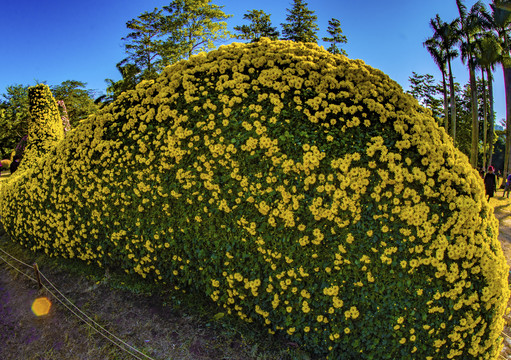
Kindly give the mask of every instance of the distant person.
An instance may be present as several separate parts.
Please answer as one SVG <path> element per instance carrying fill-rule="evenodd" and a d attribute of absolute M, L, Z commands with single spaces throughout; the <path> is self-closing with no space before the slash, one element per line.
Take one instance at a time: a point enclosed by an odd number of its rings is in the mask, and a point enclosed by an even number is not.
<path fill-rule="evenodd" d="M 484 177 L 484 182 L 485 186 L 486 196 L 488 196 L 488 202 L 492 196 L 493 197 L 496 190 L 496 175 L 494 174 L 494 170 L 493 166 L 488 167 L 488 171 Z"/>
<path fill-rule="evenodd" d="M 504 189 L 503 194 L 502 196 L 504 197 L 507 191 L 507 198 L 509 198 L 509 195 L 511 191 L 511 175 L 510 173 L 507 177 L 507 181 L 506 181 Z"/>
<path fill-rule="evenodd" d="M 16 171 L 20 163 L 20 159 L 19 156 L 15 155 L 13 159 L 13 160 L 10 165 L 10 169 L 11 175 Z"/>

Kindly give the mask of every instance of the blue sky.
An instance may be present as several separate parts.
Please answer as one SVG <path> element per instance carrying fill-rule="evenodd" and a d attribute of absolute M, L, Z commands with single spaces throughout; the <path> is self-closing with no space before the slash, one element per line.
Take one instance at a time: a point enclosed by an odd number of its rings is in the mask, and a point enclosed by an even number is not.
<path fill-rule="evenodd" d="M 144 12 L 167 5 L 171 1 L 115 0 L 65 1 L 61 0 L 26 0 L 10 1 L 4 0 L 0 12 L 0 35 L 2 51 L 0 55 L 0 94 L 5 92 L 6 86 L 16 84 L 33 85 L 41 81 L 53 86 L 67 80 L 75 80 L 86 82 L 88 88 L 97 90 L 98 96 L 106 90 L 105 78 L 117 80 L 121 78 L 114 65 L 125 57 L 122 38 L 127 35 L 126 22 Z M 350 58 L 361 59 L 371 66 L 380 69 L 400 84 L 406 91 L 412 71 L 422 74 L 430 73 L 440 82 L 441 74 L 422 44 L 432 33 L 428 21 L 438 13 L 444 21 L 450 21 L 458 15 L 455 0 L 391 0 L 387 1 L 375 0 L 358 1 L 348 0 L 305 0 L 318 17 L 319 37 L 325 37 L 329 19 L 338 18 L 349 43 L 345 47 Z M 250 9 L 260 9 L 270 14 L 273 25 L 280 31 L 287 14 L 286 9 L 291 9 L 293 0 L 213 0 L 213 4 L 224 5 L 223 11 L 234 16 L 228 20 L 229 28 L 246 23 L 242 17 Z M 505 100 L 501 66 L 495 70 L 495 106 L 498 121 L 505 116 Z M 464 84 L 468 81 L 468 71 L 458 58 L 454 64 L 453 71 L 457 81 Z M 476 1 L 465 0 L 468 8 Z"/>

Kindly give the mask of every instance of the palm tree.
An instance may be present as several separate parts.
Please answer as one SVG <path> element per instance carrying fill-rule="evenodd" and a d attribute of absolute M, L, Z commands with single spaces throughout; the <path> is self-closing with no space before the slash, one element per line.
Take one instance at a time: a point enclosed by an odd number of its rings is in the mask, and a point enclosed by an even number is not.
<path fill-rule="evenodd" d="M 445 52 L 447 61 L 449 78 L 450 90 L 451 126 L 451 135 L 454 142 L 456 137 L 456 106 L 454 84 L 451 65 L 451 59 L 455 58 L 458 54 L 456 50 L 453 49 L 459 40 L 459 22 L 457 18 L 450 23 L 445 23 L 437 13 L 436 17 L 430 20 L 430 25 L 434 32 L 433 37 L 432 38 L 440 44 L 441 49 Z"/>
<path fill-rule="evenodd" d="M 485 13 L 484 6 L 481 1 L 476 2 L 468 13 L 466 7 L 461 0 L 456 0 L 456 2 L 460 16 L 460 25 L 461 29 L 460 34 L 464 39 L 460 45 L 462 57 L 462 62 L 468 62 L 471 96 L 472 131 L 472 138 L 470 160 L 473 167 L 477 167 L 478 154 L 479 130 L 477 99 L 477 86 L 475 72 L 476 63 L 474 46 L 475 36 L 480 33 L 485 23 L 485 17 L 481 14 Z"/>
<path fill-rule="evenodd" d="M 443 49 L 438 41 L 434 38 L 429 38 L 422 44 L 424 45 L 439 68 L 442 74 L 442 83 L 444 106 L 444 124 L 445 130 L 448 134 L 449 129 L 448 112 L 449 114 L 448 103 L 448 94 L 446 82 L 447 68 L 446 70 L 447 60 L 447 54 Z"/>
<path fill-rule="evenodd" d="M 477 64 L 481 67 L 484 93 L 484 104 L 483 149 L 483 168 L 492 165 L 492 161 L 494 137 L 494 112 L 493 89 L 493 77 L 492 73 L 496 64 L 500 62 L 502 54 L 502 48 L 498 40 L 492 32 L 485 33 L 481 38 L 476 40 L 477 58 Z M 486 92 L 489 96 L 489 102 L 490 112 L 489 116 L 490 120 L 490 132 L 488 156 L 486 155 L 487 139 L 487 126 L 486 121 L 487 117 Z M 487 93 L 485 87 L 484 73 L 486 73 L 488 84 L 488 90 Z M 486 161 L 488 157 L 488 162 Z"/>
<path fill-rule="evenodd" d="M 503 45 L 503 49 L 501 63 L 503 68 L 506 99 L 506 140 L 504 168 L 503 176 L 507 176 L 510 172 L 511 168 L 511 158 L 510 154 L 511 148 L 511 62 L 508 31 L 510 30 L 511 16 L 511 1 L 505 1 L 495 0 L 490 5 L 492 9 L 492 13 L 491 15 L 493 28 L 497 33 Z"/>

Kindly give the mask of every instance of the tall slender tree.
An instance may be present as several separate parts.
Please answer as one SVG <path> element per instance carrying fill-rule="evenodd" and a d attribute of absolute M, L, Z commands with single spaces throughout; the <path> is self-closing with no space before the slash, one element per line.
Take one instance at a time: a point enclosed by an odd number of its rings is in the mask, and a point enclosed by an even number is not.
<path fill-rule="evenodd" d="M 141 78 L 146 79 L 155 78 L 159 72 L 168 64 L 167 58 L 163 55 L 165 30 L 163 24 L 163 20 L 162 11 L 156 8 L 150 12 L 145 12 L 136 18 L 127 22 L 126 25 L 130 32 L 127 36 L 123 38 L 125 51 L 129 56 L 122 61 L 126 63 L 131 63 L 141 70 Z"/>
<path fill-rule="evenodd" d="M 169 36 L 165 42 L 166 56 L 176 59 L 185 59 L 196 53 L 210 50 L 215 48 L 217 42 L 231 38 L 231 34 L 227 29 L 227 24 L 225 20 L 233 16 L 224 13 L 222 9 L 225 6 L 219 6 L 211 3 L 211 0 L 173 0 L 169 5 L 163 7 L 165 14 L 165 20 L 166 24 L 165 29 Z"/>
<path fill-rule="evenodd" d="M 504 74 L 505 95 L 506 101 L 506 141 L 504 167 L 504 175 L 511 174 L 511 90 L 511 64 L 509 34 L 511 19 L 511 1 L 504 1 L 494 0 L 490 6 L 492 10 L 492 14 L 491 15 L 493 28 L 497 33 L 502 42 L 503 49 L 501 62 Z"/>
<path fill-rule="evenodd" d="M 462 60 L 467 62 L 469 73 L 471 97 L 472 131 L 472 141 L 470 157 L 470 161 L 473 167 L 477 167 L 479 134 L 478 109 L 477 88 L 475 72 L 476 65 L 474 43 L 476 34 L 480 33 L 483 27 L 484 19 L 481 12 L 484 12 L 484 6 L 481 1 L 476 2 L 468 12 L 462 0 L 456 0 L 457 7 L 460 17 L 460 34 L 463 38 L 461 45 Z"/>
<path fill-rule="evenodd" d="M 488 94 L 485 76 L 485 70 L 476 59 L 476 67 L 479 67 L 481 71 L 482 90 L 483 94 L 483 124 L 482 128 L 483 134 L 483 165 L 482 163 L 483 169 L 486 169 L 487 151 L 487 146 L 488 124 Z"/>
<path fill-rule="evenodd" d="M 277 40 L 280 35 L 276 28 L 272 26 L 270 18 L 271 14 L 267 14 L 262 10 L 250 10 L 248 13 L 244 14 L 243 18 L 250 21 L 250 25 L 235 26 L 234 30 L 238 32 L 237 38 L 242 39 L 249 40 L 253 42 L 258 41 L 262 37 L 267 37 L 273 40 Z"/>
<path fill-rule="evenodd" d="M 437 13 L 436 17 L 430 20 L 430 25 L 434 32 L 433 37 L 440 45 L 446 55 L 448 69 L 450 89 L 450 101 L 451 135 L 455 143 L 456 137 L 456 101 L 455 96 L 454 81 L 451 64 L 451 60 L 459 55 L 454 48 L 459 40 L 459 21 L 456 19 L 449 23 L 443 21 Z"/>
<path fill-rule="evenodd" d="M 481 67 L 483 80 L 484 82 L 484 73 L 486 73 L 487 83 L 487 90 L 484 94 L 488 93 L 489 103 L 489 128 L 487 132 L 487 123 L 483 127 L 483 166 L 485 169 L 487 165 L 492 165 L 494 136 L 494 108 L 493 85 L 493 74 L 492 74 L 496 64 L 499 63 L 502 55 L 502 48 L 499 42 L 491 32 L 487 32 L 483 37 L 477 39 L 476 44 L 477 53 L 476 57 L 478 65 Z M 489 146 L 486 145 L 487 133 L 489 131 Z M 485 104 L 484 109 L 484 117 L 486 121 L 486 113 L 487 107 Z M 488 154 L 486 154 L 486 149 L 488 146 Z"/>
<path fill-rule="evenodd" d="M 104 97 L 108 100 L 116 97 L 123 91 L 131 89 L 141 80 L 155 78 L 164 67 L 199 52 L 215 48 L 217 42 L 231 37 L 224 20 L 232 16 L 225 14 L 222 10 L 223 6 L 212 5 L 210 0 L 174 0 L 162 9 L 155 8 L 152 12 L 145 12 L 136 18 L 128 21 L 126 25 L 131 32 L 123 39 L 128 57 L 116 65 L 124 78 L 116 82 L 107 78 L 109 96 Z"/>
<path fill-rule="evenodd" d="M 347 37 L 343 33 L 340 23 L 339 19 L 332 18 L 329 22 L 329 26 L 327 30 L 328 34 L 332 37 L 323 37 L 322 40 L 331 44 L 327 50 L 333 54 L 341 54 L 347 56 L 347 52 L 343 49 L 336 46 L 339 44 L 343 44 L 347 43 Z"/>
<path fill-rule="evenodd" d="M 282 33 L 285 40 L 291 40 L 297 42 L 312 42 L 317 43 L 318 39 L 317 34 L 316 34 L 319 29 L 316 23 L 318 17 L 313 13 L 315 12 L 308 9 L 308 4 L 301 0 L 293 0 L 293 5 L 292 9 L 286 9 L 288 13 L 286 20 L 288 22 L 280 24 L 283 29 Z"/>
<path fill-rule="evenodd" d="M 423 45 L 425 46 L 440 70 L 442 75 L 442 89 L 443 97 L 444 119 L 444 127 L 446 132 L 450 131 L 449 130 L 449 116 L 448 93 L 446 81 L 447 71 L 446 64 L 447 66 L 447 57 L 448 53 L 444 50 L 438 40 L 434 38 L 430 38 L 425 41 Z M 455 53 L 451 55 L 456 56 Z"/>

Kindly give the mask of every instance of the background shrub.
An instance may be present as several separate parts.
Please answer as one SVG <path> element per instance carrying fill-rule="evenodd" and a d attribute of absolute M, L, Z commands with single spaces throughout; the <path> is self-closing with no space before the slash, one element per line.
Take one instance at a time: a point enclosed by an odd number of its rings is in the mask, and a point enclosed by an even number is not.
<path fill-rule="evenodd" d="M 509 294 L 507 286 L 508 268 L 497 239 L 498 224 L 485 198 L 481 179 L 431 116 L 387 76 L 357 60 L 332 55 L 315 45 L 263 40 L 255 44 L 233 44 L 170 66 L 157 80 L 143 82 L 70 132 L 52 153 L 8 184 L 0 195 L 1 219 L 11 238 L 32 249 L 43 250 L 51 256 L 76 257 L 103 266 L 120 268 L 177 288 L 184 288 L 204 294 L 241 319 L 265 323 L 270 332 L 282 331 L 309 351 L 332 358 L 428 359 L 437 358 L 497 358 L 501 345 L 502 317 Z"/>

